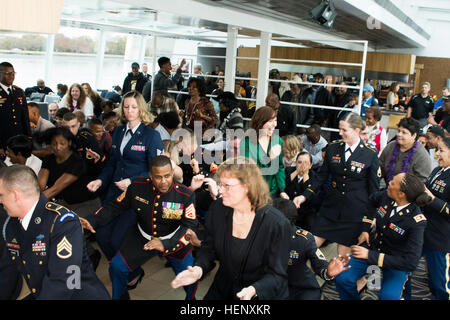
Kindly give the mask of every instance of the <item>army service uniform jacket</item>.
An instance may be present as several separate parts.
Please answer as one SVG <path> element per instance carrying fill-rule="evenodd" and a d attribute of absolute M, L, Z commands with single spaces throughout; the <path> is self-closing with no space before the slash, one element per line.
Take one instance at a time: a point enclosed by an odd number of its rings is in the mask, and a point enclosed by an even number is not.
<path fill-rule="evenodd" d="M 2 229 L 2 235 L 5 240 L 10 259 L 14 261 L 19 271 L 24 278 L 31 292 L 30 299 L 49 300 L 77 300 L 110 299 L 109 294 L 94 272 L 88 257 L 80 222 L 75 213 L 60 205 L 48 201 L 42 193 L 25 232 L 18 218 L 8 217 Z"/>
<path fill-rule="evenodd" d="M 427 179 L 425 183 L 426 187 L 432 192 L 435 197 L 433 201 L 428 205 L 423 207 L 423 212 L 427 220 L 427 225 L 424 236 L 424 247 L 433 250 L 440 251 L 444 253 L 450 252 L 450 209 L 449 205 L 450 195 L 450 169 L 441 172 L 442 167 L 436 167 Z"/>
<path fill-rule="evenodd" d="M 192 247 L 184 237 L 188 228 L 196 231 L 197 223 L 195 208 L 193 202 L 193 191 L 181 184 L 173 183 L 167 193 L 161 193 L 154 187 L 148 177 L 138 177 L 132 183 L 116 200 L 107 204 L 95 213 L 86 218 L 94 228 L 105 225 L 121 214 L 126 214 L 127 209 L 133 209 L 137 215 L 137 224 L 131 228 L 120 248 L 120 252 L 130 268 L 135 269 L 149 259 L 149 251 L 144 250 L 143 246 L 154 237 L 159 238 L 164 246 L 163 255 L 181 260 L 191 251 Z"/>
<path fill-rule="evenodd" d="M 321 289 L 312 271 L 305 263 L 310 259 L 311 266 L 315 273 L 325 280 L 326 280 L 326 274 L 328 263 L 321 250 L 317 248 L 313 235 L 309 232 L 293 225 L 293 235 L 291 236 L 288 269 L 288 275 L 289 293 L 291 298 L 295 298 L 295 293 L 304 289 Z"/>
<path fill-rule="evenodd" d="M 10 137 L 21 134 L 31 137 L 31 130 L 29 120 L 26 97 L 22 89 L 12 84 L 12 93 L 8 94 L 0 85 L 0 148 L 6 151 L 7 141 Z"/>
<path fill-rule="evenodd" d="M 345 143 L 340 139 L 329 144 L 325 156 L 321 169 L 303 194 L 308 200 L 319 191 L 321 186 L 325 183 L 331 173 L 332 178 L 331 186 L 320 210 L 320 214 L 334 221 L 361 222 L 366 215 L 370 207 L 368 198 L 371 193 L 379 191 L 379 186 L 381 174 L 379 166 L 378 155 L 377 151 L 360 140 L 359 144 L 349 158 L 345 162 Z"/>
<path fill-rule="evenodd" d="M 419 207 L 415 203 L 411 203 L 397 212 L 397 211 L 390 217 L 393 209 L 396 209 L 395 201 L 388 197 L 386 191 L 380 191 L 370 196 L 373 207 L 369 218 L 364 220 L 364 231 L 369 232 L 373 218 L 376 218 L 376 232 L 371 234 L 368 261 L 369 264 L 378 266 L 384 268 L 412 272 L 417 267 L 422 251 L 424 232 L 427 222 Z"/>

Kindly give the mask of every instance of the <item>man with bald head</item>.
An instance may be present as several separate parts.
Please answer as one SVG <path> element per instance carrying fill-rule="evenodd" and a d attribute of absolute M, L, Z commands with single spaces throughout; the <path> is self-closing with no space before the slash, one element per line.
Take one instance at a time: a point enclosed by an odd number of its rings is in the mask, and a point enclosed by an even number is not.
<path fill-rule="evenodd" d="M 37 85 L 33 87 L 29 88 L 26 88 L 25 92 L 25 96 L 30 97 L 32 93 L 42 93 L 46 95 L 47 95 L 52 92 L 53 92 L 50 88 L 45 86 L 45 84 L 44 80 L 40 79 L 37 80 Z"/>
<path fill-rule="evenodd" d="M 277 112 L 277 124 L 276 128 L 279 130 L 279 136 L 281 137 L 286 135 L 295 134 L 296 130 L 296 115 L 292 108 L 286 105 L 281 105 L 278 95 L 274 93 L 270 93 L 266 98 L 266 106 L 269 106 Z"/>
<path fill-rule="evenodd" d="M 13 262 L 25 280 L 31 292 L 27 299 L 38 300 L 81 300 L 109 299 L 109 294 L 92 269 L 83 240 L 84 240 L 81 224 L 76 214 L 65 207 L 49 201 L 41 191 L 34 171 L 27 166 L 15 164 L 0 170 L 0 201 L 9 216 L 2 226 L 2 234 L 8 252 L 7 259 Z"/>

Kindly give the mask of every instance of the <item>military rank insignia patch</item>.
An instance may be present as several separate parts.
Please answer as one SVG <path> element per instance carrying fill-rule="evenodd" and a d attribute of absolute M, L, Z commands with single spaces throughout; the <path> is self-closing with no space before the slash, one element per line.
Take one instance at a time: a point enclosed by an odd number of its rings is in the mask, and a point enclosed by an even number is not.
<path fill-rule="evenodd" d="M 315 253 L 318 258 L 322 260 L 326 260 L 325 256 L 324 255 L 320 249 L 317 249 Z"/>
<path fill-rule="evenodd" d="M 65 236 L 64 236 L 62 240 L 57 244 L 57 256 L 62 259 L 66 259 L 72 256 L 72 246 L 71 244 Z"/>
<path fill-rule="evenodd" d="M 191 203 L 185 210 L 185 217 L 189 219 L 196 219 L 196 211 L 194 205 Z"/>
<path fill-rule="evenodd" d="M 210 171 L 211 173 L 216 172 L 218 167 L 216 163 L 215 165 L 214 161 L 213 163 L 211 163 L 210 167 Z"/>
<path fill-rule="evenodd" d="M 126 195 L 126 191 L 125 190 L 122 194 L 117 197 L 116 201 L 120 203 L 121 202 L 122 202 Z"/>

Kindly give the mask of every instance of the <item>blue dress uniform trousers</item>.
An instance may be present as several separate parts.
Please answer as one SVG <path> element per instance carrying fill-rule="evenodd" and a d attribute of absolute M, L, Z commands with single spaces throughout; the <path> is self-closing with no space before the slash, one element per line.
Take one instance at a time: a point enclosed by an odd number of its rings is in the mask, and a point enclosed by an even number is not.
<path fill-rule="evenodd" d="M 436 299 L 441 300 L 449 300 L 450 288 L 450 253 L 446 253 L 430 249 L 423 247 L 423 254 L 426 260 L 428 271 L 428 279 L 430 290 Z"/>
<path fill-rule="evenodd" d="M 114 300 L 119 300 L 122 295 L 127 289 L 127 280 L 132 271 L 122 254 L 119 251 L 114 257 L 111 262 L 109 270 L 110 276 L 112 283 L 112 287 L 113 291 L 112 298 Z M 190 251 L 182 260 L 178 260 L 171 257 L 166 257 L 170 263 L 176 275 L 183 271 L 187 269 L 188 266 L 193 266 L 194 259 Z M 188 286 L 185 286 L 184 289 L 186 292 L 186 300 L 193 300 L 198 286 L 198 281 Z M 149 258 L 158 254 L 158 251 L 154 250 L 149 252 Z"/>
<path fill-rule="evenodd" d="M 343 300 L 361 300 L 357 290 L 356 281 L 367 273 L 369 265 L 365 259 L 357 259 L 352 256 L 349 264 L 351 268 L 343 272 L 336 277 L 336 287 L 340 297 Z M 382 268 L 383 278 L 381 284 L 381 289 L 378 295 L 380 300 L 398 300 L 401 298 L 405 283 L 407 280 L 409 272 L 391 269 Z"/>

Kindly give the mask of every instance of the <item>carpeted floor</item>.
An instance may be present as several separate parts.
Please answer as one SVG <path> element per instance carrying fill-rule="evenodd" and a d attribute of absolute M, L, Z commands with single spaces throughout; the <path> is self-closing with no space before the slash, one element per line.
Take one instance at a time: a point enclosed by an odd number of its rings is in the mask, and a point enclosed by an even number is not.
<path fill-rule="evenodd" d="M 417 268 L 413 273 L 411 286 L 412 292 L 412 300 L 432 300 L 434 299 L 428 287 L 428 280 L 424 257 L 423 259 L 422 257 Z M 322 290 L 322 300 L 340 300 L 334 281 L 328 281 L 323 285 Z M 368 290 L 365 290 L 361 295 L 361 300 L 378 300 L 377 292 Z"/>

